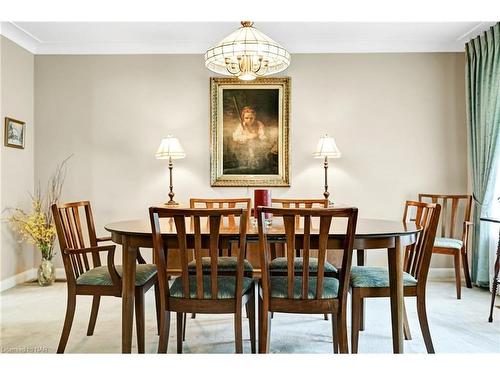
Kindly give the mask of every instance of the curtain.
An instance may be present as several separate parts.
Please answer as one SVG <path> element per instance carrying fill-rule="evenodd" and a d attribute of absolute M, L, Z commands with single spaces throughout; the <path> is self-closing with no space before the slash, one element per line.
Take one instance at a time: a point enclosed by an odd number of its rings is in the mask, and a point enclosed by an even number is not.
<path fill-rule="evenodd" d="M 480 217 L 488 215 L 493 199 L 497 165 L 500 153 L 500 23 L 497 23 L 488 30 L 466 44 L 466 80 L 467 102 L 467 118 L 470 144 L 469 152 L 472 186 L 475 205 L 473 220 L 474 226 L 472 248 L 472 272 L 471 277 L 474 284 L 483 287 L 489 287 L 489 253 L 488 226 L 480 222 Z"/>

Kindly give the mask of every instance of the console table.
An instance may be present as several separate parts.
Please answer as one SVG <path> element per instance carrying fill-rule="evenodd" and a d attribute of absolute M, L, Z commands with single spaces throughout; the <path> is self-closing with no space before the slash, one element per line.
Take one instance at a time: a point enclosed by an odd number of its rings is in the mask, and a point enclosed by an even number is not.
<path fill-rule="evenodd" d="M 498 284 L 499 282 L 498 278 L 500 267 L 500 229 L 499 231 L 499 240 L 497 246 L 496 260 L 494 267 L 494 273 L 492 289 L 492 295 L 491 302 L 490 313 L 488 321 L 493 323 L 493 312 L 495 299 L 497 291 Z M 481 221 L 491 222 L 495 223 L 500 224 L 500 219 L 494 218 L 480 218 Z"/>

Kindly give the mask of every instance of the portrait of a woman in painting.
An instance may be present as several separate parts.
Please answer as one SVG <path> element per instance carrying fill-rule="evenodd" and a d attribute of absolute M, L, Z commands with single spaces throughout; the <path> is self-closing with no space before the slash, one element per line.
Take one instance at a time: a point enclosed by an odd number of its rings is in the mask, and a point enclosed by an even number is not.
<path fill-rule="evenodd" d="M 222 85 L 219 81 L 229 79 L 213 79 L 217 85 L 217 90 L 213 90 L 212 117 L 212 185 L 217 186 L 288 186 L 288 81 L 285 77 L 278 82 L 268 79 L 266 83 L 238 84 Z M 275 82 L 280 84 L 271 84 Z"/>
<path fill-rule="evenodd" d="M 227 128 L 223 141 L 225 150 L 223 164 L 223 174 L 278 174 L 278 130 L 277 111 L 272 110 L 277 108 L 277 90 L 263 93 L 255 90 L 246 90 L 245 96 L 250 97 L 256 95 L 271 100 L 257 112 L 254 106 L 245 105 L 240 111 L 237 105 L 236 93 L 229 91 L 224 94 L 228 96 L 229 101 L 233 100 L 236 111 L 228 109 L 224 114 L 224 124 Z"/>

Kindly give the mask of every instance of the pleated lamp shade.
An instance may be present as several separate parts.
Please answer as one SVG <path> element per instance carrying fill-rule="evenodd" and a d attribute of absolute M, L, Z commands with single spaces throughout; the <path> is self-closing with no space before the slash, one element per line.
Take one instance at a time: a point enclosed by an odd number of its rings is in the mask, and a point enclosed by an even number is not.
<path fill-rule="evenodd" d="M 333 137 L 328 137 L 330 136 L 326 135 L 321 137 L 319 141 L 315 151 L 313 154 L 313 158 L 341 158 L 341 153 L 339 150 Z"/>
<path fill-rule="evenodd" d="M 186 155 L 178 139 L 168 135 L 167 138 L 162 139 L 162 140 L 155 155 L 156 159 L 170 159 L 168 158 L 176 159 L 180 159 L 185 158 Z"/>

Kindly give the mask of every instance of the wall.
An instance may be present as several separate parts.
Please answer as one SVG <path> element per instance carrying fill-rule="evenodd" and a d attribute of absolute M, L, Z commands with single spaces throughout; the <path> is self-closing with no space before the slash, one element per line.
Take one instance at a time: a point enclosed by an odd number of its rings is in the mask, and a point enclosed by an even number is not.
<path fill-rule="evenodd" d="M 0 102 L 2 143 L 0 152 L 1 168 L 1 183 L 0 208 L 3 217 L 5 207 L 17 207 L 30 210 L 31 204 L 29 193 L 33 192 L 34 180 L 34 55 L 0 35 L 1 63 L 1 97 Z M 31 269 L 39 262 L 39 257 L 31 245 L 19 243 L 6 221 L 1 221 L 0 280 L 4 281 Z M 6 116 L 26 122 L 26 130 L 25 149 L 17 149 L 4 146 L 4 120 Z"/>
<path fill-rule="evenodd" d="M 343 156 L 331 162 L 330 185 L 334 201 L 357 205 L 361 216 L 400 220 L 405 199 L 415 199 L 418 192 L 462 193 L 467 190 L 466 139 L 464 76 L 464 56 L 460 53 L 423 53 L 419 54 L 315 54 L 294 55 L 286 75 L 292 76 L 290 136 L 291 187 L 272 190 L 275 197 L 321 197 L 323 186 L 323 164 L 311 155 L 320 136 L 327 132 L 335 137 Z M 147 217 L 147 206 L 166 201 L 168 185 L 167 162 L 153 158 L 160 139 L 170 133 L 179 138 L 187 154 L 187 159 L 176 161 L 174 171 L 176 198 L 184 203 L 191 197 L 252 196 L 252 188 L 210 188 L 209 125 L 209 73 L 200 55 L 54 56 L 37 55 L 35 59 L 35 104 L 37 128 L 35 177 L 44 181 L 62 159 L 73 153 L 63 194 L 66 201 L 90 199 L 94 207 L 94 214 L 99 234 L 105 234 L 103 225 L 112 221 Z M 367 261 L 384 264 L 387 256 L 374 251 Z M 432 265 L 439 267 L 452 266 L 448 258 L 436 256 Z"/>

